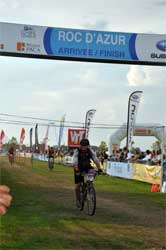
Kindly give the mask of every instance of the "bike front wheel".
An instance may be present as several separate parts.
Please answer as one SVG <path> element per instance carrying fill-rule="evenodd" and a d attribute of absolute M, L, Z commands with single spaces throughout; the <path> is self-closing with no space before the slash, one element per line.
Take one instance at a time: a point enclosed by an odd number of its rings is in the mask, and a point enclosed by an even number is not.
<path fill-rule="evenodd" d="M 9 156 L 9 159 L 10 165 L 13 165 L 14 161 L 14 157 L 11 153 Z"/>
<path fill-rule="evenodd" d="M 93 215 L 95 214 L 96 206 L 96 193 L 95 189 L 93 185 L 90 185 L 87 190 L 86 200 L 87 206 L 87 211 L 88 215 L 92 216 Z"/>
<path fill-rule="evenodd" d="M 81 212 L 84 208 L 85 194 L 86 190 L 84 185 L 85 184 L 81 183 L 79 189 L 79 208 Z"/>
<path fill-rule="evenodd" d="M 49 159 L 48 163 L 48 167 L 50 171 L 53 170 L 54 164 L 54 163 L 53 159 Z"/>

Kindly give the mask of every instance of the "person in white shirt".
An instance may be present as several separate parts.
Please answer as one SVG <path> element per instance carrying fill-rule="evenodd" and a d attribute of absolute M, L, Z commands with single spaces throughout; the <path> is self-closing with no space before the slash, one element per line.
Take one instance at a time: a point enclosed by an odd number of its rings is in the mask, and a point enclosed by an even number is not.
<path fill-rule="evenodd" d="M 146 150 L 146 156 L 141 160 L 144 161 L 151 161 L 151 151 L 150 150 Z"/>

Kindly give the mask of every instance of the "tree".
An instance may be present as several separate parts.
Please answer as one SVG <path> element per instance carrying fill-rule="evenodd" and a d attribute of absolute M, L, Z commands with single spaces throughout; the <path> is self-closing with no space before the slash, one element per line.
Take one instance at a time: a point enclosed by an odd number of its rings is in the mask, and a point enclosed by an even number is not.
<path fill-rule="evenodd" d="M 100 150 L 98 151 L 105 152 L 109 149 L 108 148 L 106 142 L 102 141 L 101 142 L 98 149 Z"/>
<path fill-rule="evenodd" d="M 152 150 L 156 150 L 156 151 L 161 149 L 161 142 L 159 141 L 155 141 L 152 145 L 152 147 L 151 145 Z"/>
<path fill-rule="evenodd" d="M 18 143 L 16 137 L 12 137 L 8 142 L 8 144 L 11 144 L 18 145 Z"/>

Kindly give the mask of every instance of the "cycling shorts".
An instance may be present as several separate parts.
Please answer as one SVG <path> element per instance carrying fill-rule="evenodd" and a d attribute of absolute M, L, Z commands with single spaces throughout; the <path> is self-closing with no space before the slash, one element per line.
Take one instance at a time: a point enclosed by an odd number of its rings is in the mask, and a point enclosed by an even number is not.
<path fill-rule="evenodd" d="M 79 172 L 74 170 L 74 178 L 75 184 L 77 184 L 84 181 L 84 176 L 82 174 L 83 172 L 88 173 L 89 170 L 94 168 L 92 167 L 87 168 L 85 171 L 79 171 Z"/>

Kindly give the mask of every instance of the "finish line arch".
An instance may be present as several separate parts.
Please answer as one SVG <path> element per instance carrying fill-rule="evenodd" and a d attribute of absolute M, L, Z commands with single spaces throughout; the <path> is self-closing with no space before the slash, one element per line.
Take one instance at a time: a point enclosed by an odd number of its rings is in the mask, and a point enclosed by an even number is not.
<path fill-rule="evenodd" d="M 166 34 L 139 34 L 135 33 L 113 32 L 91 30 L 75 29 L 57 28 L 24 24 L 4 23 L 0 21 L 0 55 L 5 56 L 25 57 L 47 59 L 91 62 L 110 63 L 132 64 L 147 65 L 166 66 Z"/>
<path fill-rule="evenodd" d="M 153 136 L 155 137 L 163 143 L 165 149 L 166 151 L 166 127 L 164 127 L 159 124 L 148 124 L 140 123 L 142 124 L 137 124 L 134 129 L 134 136 Z M 109 157 L 111 154 L 112 156 L 112 152 L 115 148 L 116 149 L 120 148 L 120 145 L 121 141 L 127 137 L 127 126 L 124 124 L 113 134 L 109 137 L 108 150 Z"/>

